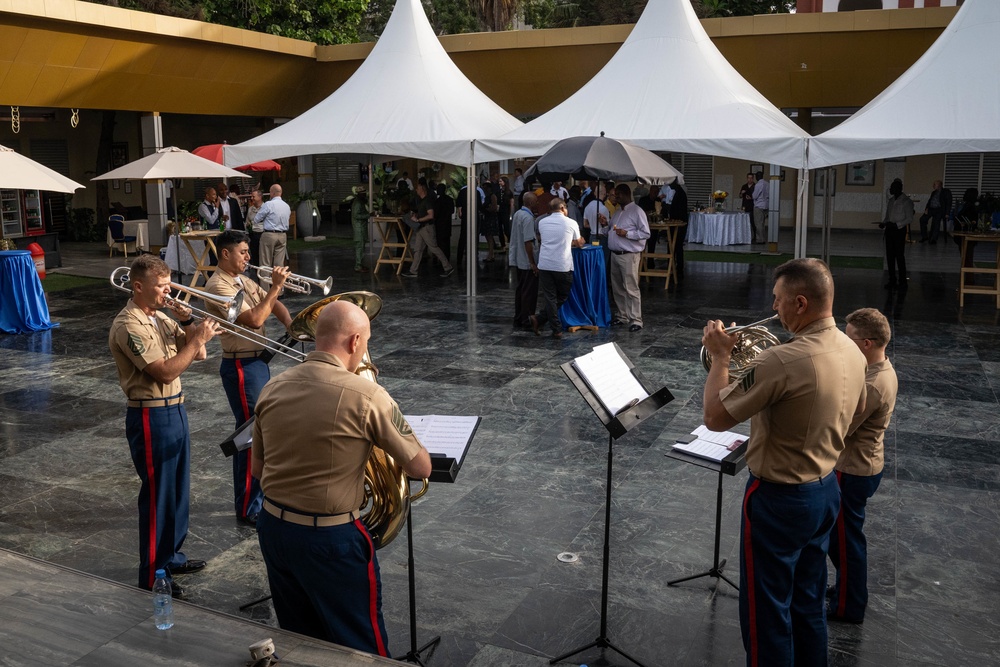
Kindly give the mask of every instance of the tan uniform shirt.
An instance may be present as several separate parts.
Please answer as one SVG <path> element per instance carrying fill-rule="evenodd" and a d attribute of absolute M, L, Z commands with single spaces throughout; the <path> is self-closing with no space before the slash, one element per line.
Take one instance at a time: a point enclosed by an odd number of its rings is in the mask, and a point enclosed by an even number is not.
<path fill-rule="evenodd" d="M 865 392 L 865 358 L 855 344 L 836 327 L 835 321 L 831 316 L 809 324 L 786 343 L 769 348 L 760 354 L 743 380 L 732 384 L 720 392 L 720 397 L 729 414 L 739 422 L 751 418 L 751 434 L 746 456 L 747 464 L 753 474 L 767 481 L 790 484 L 809 482 L 822 478 L 833 470 L 855 412 Z"/>
<path fill-rule="evenodd" d="M 216 270 L 206 284 L 205 289 L 210 293 L 226 297 L 234 297 L 240 289 L 244 289 L 244 299 L 240 314 L 253 308 L 263 301 L 267 293 L 254 281 L 238 276 L 232 276 L 222 270 Z M 263 345 L 252 342 L 228 332 L 222 332 L 220 336 L 221 345 L 224 353 L 260 351 L 264 349 Z M 205 301 L 206 310 L 224 321 L 228 310 L 221 305 L 210 301 Z M 261 336 L 265 336 L 265 326 L 254 329 L 247 328 Z"/>
<path fill-rule="evenodd" d="M 148 364 L 159 360 L 172 358 L 184 344 L 185 333 L 178 323 L 158 310 L 154 315 L 155 323 L 130 299 L 124 309 L 116 316 L 109 333 L 109 346 L 117 367 L 121 387 L 127 398 L 133 400 L 171 397 L 181 392 L 181 382 L 179 377 L 168 385 L 161 384 L 142 371 Z"/>
<path fill-rule="evenodd" d="M 261 486 L 267 498 L 291 509 L 310 514 L 338 514 L 359 509 L 364 499 L 364 468 L 375 443 L 402 465 L 418 454 L 422 447 L 395 402 L 382 387 L 366 378 L 348 372 L 337 356 L 313 350 L 305 361 L 271 380 L 263 389 L 256 405 L 251 457 L 263 463 Z"/>
<path fill-rule="evenodd" d="M 845 448 L 841 453 L 836 466 L 837 471 L 860 476 L 873 476 L 882 471 L 884 466 L 884 434 L 890 422 L 896 400 L 898 386 L 897 377 L 889 359 L 867 366 L 866 381 L 867 396 L 864 412 L 853 419 L 849 436 L 845 440 Z"/>

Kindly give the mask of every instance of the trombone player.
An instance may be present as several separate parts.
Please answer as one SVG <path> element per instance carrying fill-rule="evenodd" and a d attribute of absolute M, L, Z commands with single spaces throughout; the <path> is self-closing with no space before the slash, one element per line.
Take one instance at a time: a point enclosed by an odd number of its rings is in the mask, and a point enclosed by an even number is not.
<path fill-rule="evenodd" d="M 117 368 L 120 384 L 128 400 L 125 426 L 133 463 L 141 482 L 138 500 L 139 520 L 139 587 L 148 590 L 153 587 L 155 571 L 162 568 L 168 572 L 174 597 L 182 597 L 182 588 L 172 581 L 172 575 L 196 572 L 205 567 L 205 561 L 189 559 L 180 551 L 188 533 L 189 500 L 190 439 L 180 377 L 193 361 L 206 359 L 205 343 L 219 333 L 219 323 L 207 318 L 195 325 L 191 310 L 177 300 L 171 301 L 171 307 L 180 324 L 160 311 L 167 306 L 171 288 L 170 270 L 164 261 L 151 255 L 141 255 L 131 265 L 129 273 L 133 296 L 116 317 L 109 331 L 109 346 Z"/>
<path fill-rule="evenodd" d="M 249 239 L 246 233 L 238 230 L 227 230 L 218 236 L 215 242 L 219 255 L 218 267 L 205 286 L 206 291 L 219 296 L 232 297 L 242 290 L 244 294 L 242 310 L 234 323 L 264 338 L 265 334 L 264 322 L 272 313 L 287 329 L 291 323 L 290 313 L 278 299 L 290 270 L 282 265 L 274 267 L 267 292 L 255 282 L 244 277 L 243 272 L 250 259 Z M 223 330 L 221 337 L 223 356 L 220 367 L 222 383 L 238 427 L 252 417 L 259 393 L 270 378 L 269 366 L 262 354 L 265 350 L 264 345 Z M 232 457 L 235 512 L 238 522 L 255 527 L 263 498 L 258 480 L 252 475 L 251 452 L 249 448 L 238 452 Z M 207 310 L 221 318 L 225 317 L 224 306 L 206 301 Z"/>

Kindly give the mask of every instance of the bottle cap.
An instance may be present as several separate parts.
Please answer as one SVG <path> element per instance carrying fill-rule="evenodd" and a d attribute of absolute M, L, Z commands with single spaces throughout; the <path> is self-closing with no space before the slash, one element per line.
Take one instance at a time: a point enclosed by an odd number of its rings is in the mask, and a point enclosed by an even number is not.
<path fill-rule="evenodd" d="M 157 569 L 155 572 L 155 578 L 157 579 L 166 578 L 166 573 L 164 569 Z"/>

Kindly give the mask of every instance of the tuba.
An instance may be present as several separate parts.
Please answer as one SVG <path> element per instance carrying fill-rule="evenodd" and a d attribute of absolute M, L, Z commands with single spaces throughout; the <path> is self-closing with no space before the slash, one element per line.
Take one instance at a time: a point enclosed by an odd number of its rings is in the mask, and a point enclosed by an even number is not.
<path fill-rule="evenodd" d="M 399 464 L 381 448 L 374 446 L 365 467 L 365 501 L 360 509 L 364 512 L 362 519 L 372 538 L 375 548 L 380 548 L 390 543 L 398 534 L 405 524 L 410 502 L 421 497 L 428 490 L 428 480 L 424 479 L 420 490 L 416 494 L 411 494 L 409 478 Z M 331 302 L 339 300 L 349 301 L 362 308 L 371 321 L 381 310 L 383 300 L 375 293 L 364 291 L 353 291 L 330 296 L 303 309 L 292 321 L 289 330 L 293 338 L 300 341 L 311 341 L 315 339 L 315 327 L 320 311 Z M 377 369 L 367 353 L 355 373 L 377 383 Z"/>
<path fill-rule="evenodd" d="M 739 337 L 732 351 L 729 370 L 729 378 L 730 382 L 741 380 L 747 372 L 751 363 L 763 350 L 771 346 L 780 344 L 779 340 L 763 325 L 779 317 L 775 315 L 744 326 L 726 328 L 725 332 L 730 334 L 738 333 Z M 701 360 L 706 371 L 711 369 L 712 357 L 703 345 L 700 354 Z"/>

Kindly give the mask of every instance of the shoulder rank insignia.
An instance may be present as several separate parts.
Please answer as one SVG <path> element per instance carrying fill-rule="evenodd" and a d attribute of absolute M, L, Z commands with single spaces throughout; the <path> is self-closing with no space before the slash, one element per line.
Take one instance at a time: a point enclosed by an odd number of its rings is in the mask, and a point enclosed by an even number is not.
<path fill-rule="evenodd" d="M 393 403 L 392 423 L 401 436 L 407 437 L 413 434 L 412 429 L 399 409 L 397 404 Z"/>
<path fill-rule="evenodd" d="M 750 367 L 744 376 L 740 381 L 740 387 L 744 393 L 751 389 L 755 382 L 755 367 Z"/>
<path fill-rule="evenodd" d="M 129 333 L 128 336 L 128 344 L 129 348 L 135 356 L 140 356 L 145 353 L 146 349 L 142 339 L 135 334 Z"/>

